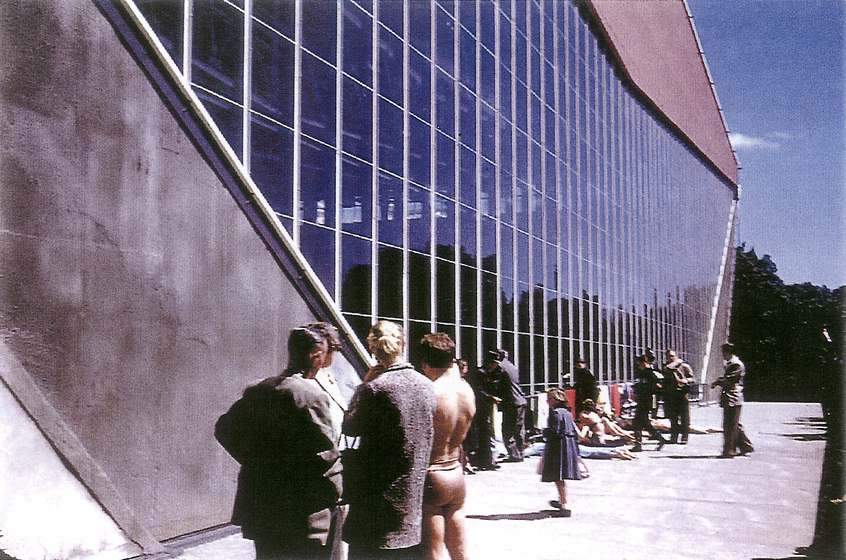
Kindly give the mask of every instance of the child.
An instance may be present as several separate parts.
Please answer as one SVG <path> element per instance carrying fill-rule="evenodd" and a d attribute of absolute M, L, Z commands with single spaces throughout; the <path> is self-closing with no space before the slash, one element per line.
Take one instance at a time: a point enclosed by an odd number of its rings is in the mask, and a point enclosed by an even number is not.
<path fill-rule="evenodd" d="M 554 388 L 547 391 L 547 400 L 550 408 L 549 413 L 548 426 L 544 432 L 546 443 L 541 466 L 541 482 L 555 482 L 558 491 L 559 499 L 550 501 L 550 505 L 556 509 L 556 516 L 568 517 L 572 514 L 566 506 L 567 502 L 565 480 L 578 480 L 582 478 L 579 467 L 579 453 L 577 441 L 577 434 L 573 418 L 568 408 L 569 402 L 566 394 L 562 389 Z"/>

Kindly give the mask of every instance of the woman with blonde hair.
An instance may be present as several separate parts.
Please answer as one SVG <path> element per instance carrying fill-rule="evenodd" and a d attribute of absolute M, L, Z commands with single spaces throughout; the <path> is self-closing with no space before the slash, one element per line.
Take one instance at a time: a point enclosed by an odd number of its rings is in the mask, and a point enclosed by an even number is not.
<path fill-rule="evenodd" d="M 423 490 L 432 447 L 435 400 L 433 383 L 407 363 L 405 356 L 405 337 L 398 324 L 381 320 L 371 328 L 366 342 L 379 363 L 370 369 L 351 400 L 343 425 L 344 435 L 360 438 L 353 462 L 344 465 L 345 499 L 351 506 L 342 537 L 349 545 L 349 560 L 396 558 L 418 554 L 422 533 Z"/>
<path fill-rule="evenodd" d="M 564 390 L 557 388 L 548 389 L 547 398 L 549 409 L 548 426 L 544 432 L 546 442 L 541 467 L 541 482 L 555 482 L 558 493 L 559 499 L 550 501 L 550 505 L 556 510 L 556 515 L 562 517 L 569 517 L 571 513 L 567 507 L 566 480 L 581 480 L 582 476 L 579 467 L 579 453 L 576 428 L 572 415 L 568 409 L 569 403 L 567 395 Z"/>

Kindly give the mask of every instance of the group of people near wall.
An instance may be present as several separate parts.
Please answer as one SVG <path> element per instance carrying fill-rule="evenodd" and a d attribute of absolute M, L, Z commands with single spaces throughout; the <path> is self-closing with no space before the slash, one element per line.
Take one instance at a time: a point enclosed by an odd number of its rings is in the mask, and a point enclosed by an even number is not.
<path fill-rule="evenodd" d="M 406 361 L 406 340 L 398 324 L 382 320 L 371 328 L 366 342 L 377 363 L 369 369 L 348 404 L 329 370 L 333 354 L 341 348 L 336 328 L 324 322 L 293 329 L 288 338 L 288 365 L 281 373 L 251 385 L 215 425 L 215 437 L 241 466 L 231 522 L 241 527 L 243 536 L 255 542 L 257 560 L 308 559 L 378 559 L 467 558 L 464 522 L 466 456 L 463 444 L 467 435 L 475 430 L 472 458 L 493 469 L 496 464 L 491 453 L 493 404 L 499 405 L 503 414 L 502 432 L 509 462 L 524 460 L 526 399 L 519 385 L 519 374 L 503 349 L 489 352 L 476 380 L 456 356 L 455 343 L 444 333 L 426 334 L 419 343 L 420 373 Z M 636 358 L 638 372 L 637 409 L 631 432 L 623 429 L 597 408 L 597 382 L 580 359 L 575 376 L 577 423 L 571 413 L 567 393 L 558 387 L 548 390 L 549 420 L 544 432 L 545 448 L 538 472 L 544 482 L 555 482 L 559 498 L 550 502 L 559 516 L 568 517 L 566 480 L 580 480 L 587 472 L 580 458 L 580 439 L 589 446 L 608 447 L 620 442 L 635 443 L 631 451 L 640 451 L 643 429 L 657 437 L 659 450 L 667 441 L 650 425 L 648 415 L 657 373 L 649 352 Z M 727 372 L 712 384 L 723 388 L 725 446 L 722 457 L 753 450 L 739 423 L 744 367 L 729 344 L 723 346 Z M 684 386 L 693 377 L 689 367 L 670 349 L 663 370 L 666 387 Z M 671 442 L 687 442 L 689 426 L 686 392 L 685 397 L 671 403 Z M 635 458 L 630 452 L 605 450 L 608 457 Z"/>
<path fill-rule="evenodd" d="M 396 559 L 443 558 L 445 549 L 454 560 L 466 557 L 463 510 L 465 493 L 461 446 L 475 412 L 475 396 L 456 364 L 455 343 L 444 333 L 427 334 L 419 343 L 422 374 L 405 361 L 406 340 L 398 324 L 382 320 L 372 327 L 366 342 L 377 363 L 369 369 L 347 404 L 328 368 L 340 344 L 337 332 L 330 324 L 318 323 L 292 330 L 288 343 L 289 361 L 285 371 L 248 387 L 242 397 L 216 422 L 215 437 L 240 465 L 232 523 L 241 527 L 243 536 L 255 542 L 257 560 L 352 558 L 357 559 Z"/>

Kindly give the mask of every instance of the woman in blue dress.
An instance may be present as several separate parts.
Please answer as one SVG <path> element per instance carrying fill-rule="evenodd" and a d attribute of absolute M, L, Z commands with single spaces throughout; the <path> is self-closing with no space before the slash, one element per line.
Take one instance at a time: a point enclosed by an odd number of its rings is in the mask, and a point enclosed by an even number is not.
<path fill-rule="evenodd" d="M 544 432 L 546 442 L 541 473 L 541 482 L 555 482 L 557 488 L 559 499 L 550 501 L 550 505 L 556 509 L 556 515 L 563 517 L 569 517 L 571 513 L 567 507 L 566 480 L 581 480 L 582 476 L 579 468 L 579 453 L 576 428 L 572 415 L 568 408 L 568 398 L 563 389 L 554 388 L 547 391 L 547 399 L 549 406 L 548 426 Z"/>

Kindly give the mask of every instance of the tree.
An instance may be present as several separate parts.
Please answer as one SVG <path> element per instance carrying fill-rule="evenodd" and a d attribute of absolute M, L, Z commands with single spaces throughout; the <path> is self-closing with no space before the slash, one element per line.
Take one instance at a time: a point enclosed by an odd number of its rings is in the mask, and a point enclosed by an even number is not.
<path fill-rule="evenodd" d="M 846 286 L 833 290 L 808 284 L 785 285 L 777 274 L 777 267 L 768 254 L 760 259 L 753 249 L 745 251 L 745 244 L 736 249 L 736 267 L 731 326 L 731 338 L 747 366 L 745 394 L 751 400 L 821 401 L 823 389 L 831 386 L 830 375 L 839 375 L 830 366 L 832 351 L 842 349 L 844 320 L 846 316 Z M 823 335 L 824 328 L 833 341 L 829 343 Z"/>

